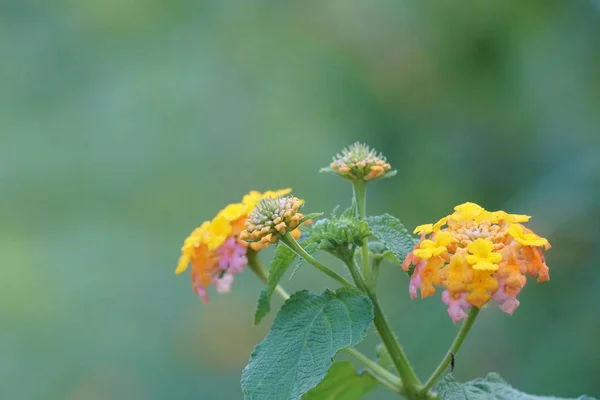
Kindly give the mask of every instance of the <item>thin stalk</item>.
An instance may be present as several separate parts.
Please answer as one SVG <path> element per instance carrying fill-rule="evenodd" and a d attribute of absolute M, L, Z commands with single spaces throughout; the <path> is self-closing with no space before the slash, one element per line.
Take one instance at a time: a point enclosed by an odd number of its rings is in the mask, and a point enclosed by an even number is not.
<path fill-rule="evenodd" d="M 303 249 L 297 241 L 293 238 L 289 232 L 282 236 L 280 240 L 299 256 L 305 259 L 309 263 L 314 266 L 319 270 L 338 282 L 344 286 L 354 288 L 355 286 L 347 280 L 326 266 L 315 259 Z"/>
<path fill-rule="evenodd" d="M 421 392 L 424 393 L 435 384 L 435 383 L 443 373 L 450 363 L 452 359 L 456 355 L 470 330 L 480 310 L 480 309 L 474 306 L 471 309 L 467 318 L 463 323 L 447 353 L 431 376 L 424 385 Z"/>
<path fill-rule="evenodd" d="M 361 279 L 357 266 L 353 258 L 349 258 L 346 263 L 353 278 L 359 277 L 356 283 L 358 287 L 366 292 L 372 301 L 374 308 L 374 324 L 379 335 L 390 356 L 395 367 L 402 380 L 407 395 L 411 398 L 415 394 L 421 384 L 413 368 L 404 352 L 391 328 L 389 323 L 382 310 L 376 295 L 372 290 L 365 286 L 365 282 Z"/>
<path fill-rule="evenodd" d="M 376 289 L 379 273 L 379 268 L 383 258 L 377 257 L 376 256 L 373 260 L 372 265 L 372 286 L 374 290 Z"/>
<path fill-rule="evenodd" d="M 360 219 L 366 219 L 366 184 L 363 182 L 353 182 L 353 187 L 354 195 L 357 206 Z M 362 257 L 362 268 L 366 283 L 370 288 L 372 284 L 372 273 L 370 261 L 369 259 L 368 238 L 363 238 L 363 241 L 361 249 Z"/>
<path fill-rule="evenodd" d="M 369 370 L 372 376 L 381 384 L 395 393 L 403 393 L 403 387 L 400 378 L 390 372 L 375 362 L 359 351 L 353 348 L 345 348 L 344 350 L 359 363 Z M 268 280 L 268 273 L 264 266 L 257 257 L 257 253 L 253 251 L 249 251 L 247 256 L 248 256 L 249 267 L 263 283 L 267 284 Z M 284 301 L 290 298 L 289 294 L 279 284 L 275 287 L 277 292 Z"/>
<path fill-rule="evenodd" d="M 358 362 L 370 371 L 371 375 L 380 383 L 395 393 L 403 393 L 403 387 L 400 378 L 390 372 L 386 369 L 357 350 L 353 348 L 346 348 L 345 351 Z"/>
<path fill-rule="evenodd" d="M 248 266 L 255 274 L 264 284 L 268 284 L 268 273 L 258 258 L 258 252 L 251 249 L 249 247 L 246 255 L 248 262 Z"/>
<path fill-rule="evenodd" d="M 247 252 L 248 264 L 250 268 L 261 281 L 266 285 L 268 284 L 268 273 L 266 269 L 259 259 L 256 251 L 250 250 Z M 275 291 L 285 300 L 289 299 L 290 296 L 285 289 L 284 289 L 279 285 L 275 286 Z"/>
<path fill-rule="evenodd" d="M 407 394 L 410 398 L 417 390 L 420 382 L 413 368 L 404 352 L 391 328 L 389 323 L 383 312 L 376 296 L 370 295 L 374 308 L 374 324 L 379 335 L 391 358 L 393 363 L 401 378 Z"/>

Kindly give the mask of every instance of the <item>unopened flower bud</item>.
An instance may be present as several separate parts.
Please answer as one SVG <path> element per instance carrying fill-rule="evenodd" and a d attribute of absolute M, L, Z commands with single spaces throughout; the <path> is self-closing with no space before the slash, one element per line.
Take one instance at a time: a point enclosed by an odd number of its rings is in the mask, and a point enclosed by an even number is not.
<path fill-rule="evenodd" d="M 286 197 L 268 198 L 263 198 L 250 213 L 246 222 L 246 230 L 241 233 L 240 238 L 247 241 L 256 242 L 263 244 L 275 243 L 283 235 L 296 229 L 304 215 L 298 211 L 303 206 L 303 201 L 293 196 L 284 196 Z"/>
<path fill-rule="evenodd" d="M 357 142 L 343 150 L 341 155 L 337 154 L 328 168 L 324 168 L 320 171 L 330 171 L 350 181 L 362 181 L 366 182 L 393 175 L 396 171 L 390 171 L 391 167 L 382 154 L 377 154 L 375 150 L 370 149 L 367 145 Z"/>

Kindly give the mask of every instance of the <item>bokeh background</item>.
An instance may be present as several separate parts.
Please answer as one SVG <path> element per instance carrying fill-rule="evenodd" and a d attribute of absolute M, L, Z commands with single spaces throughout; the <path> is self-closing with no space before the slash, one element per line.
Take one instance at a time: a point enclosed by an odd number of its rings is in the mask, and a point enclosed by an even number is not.
<path fill-rule="evenodd" d="M 600 242 L 600 4 L 595 0 L 507 2 L 489 1 L 332 0 L 328 1 L 58 0 L 54 1 L 17 0 L 0 4 L 0 398 L 57 400 L 136 399 L 240 399 L 239 377 L 252 348 L 264 335 L 271 321 L 252 327 L 255 300 L 261 285 L 249 272 L 238 277 L 231 295 L 211 294 L 211 305 L 205 306 L 193 294 L 188 277 L 172 274 L 182 241 L 195 226 L 251 189 L 293 188 L 311 213 L 349 204 L 350 188 L 340 179 L 315 173 L 341 148 L 359 139 L 384 152 L 399 174 L 395 178 L 371 184 L 368 205 L 370 214 L 389 212 L 401 218 L 409 228 L 447 215 L 455 204 L 470 200 L 491 208 L 533 215 L 532 228 L 552 241 L 550 283 L 528 285 L 520 297 L 522 304 L 512 318 L 491 307 L 483 312 L 457 359 L 456 377 L 467 380 L 494 370 L 524 391 L 565 396 L 600 395 L 600 270 L 597 259 Z M 380 282 L 384 305 L 420 376 L 426 377 L 442 357 L 456 330 L 438 296 L 412 302 L 407 295 L 408 279 L 397 265 L 385 265 Z M 330 283 L 306 265 L 284 283 L 290 291 L 303 287 L 321 290 Z M 376 341 L 373 334 L 360 348 L 371 355 Z M 370 398 L 392 398 L 381 389 Z"/>

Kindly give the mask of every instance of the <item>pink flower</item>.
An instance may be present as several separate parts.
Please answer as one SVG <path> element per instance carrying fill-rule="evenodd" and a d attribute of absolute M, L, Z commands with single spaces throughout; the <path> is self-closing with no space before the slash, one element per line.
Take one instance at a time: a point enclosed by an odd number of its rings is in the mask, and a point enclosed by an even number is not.
<path fill-rule="evenodd" d="M 194 285 L 194 289 L 196 293 L 204 304 L 208 304 L 209 301 L 208 294 L 205 288 L 199 283 L 198 283 Z"/>
<path fill-rule="evenodd" d="M 410 280 L 409 287 L 409 294 L 412 300 L 418 297 L 417 290 L 421 287 L 422 281 L 421 275 L 421 271 L 426 265 L 426 260 L 422 260 L 417 263 L 414 269 Z"/>
<path fill-rule="evenodd" d="M 234 278 L 233 274 L 229 273 L 225 273 L 220 277 L 215 277 L 212 282 L 214 285 L 218 293 L 229 293 L 231 289 L 231 285 L 232 285 Z"/>
<path fill-rule="evenodd" d="M 505 279 L 499 279 L 499 288 L 493 296 L 493 300 L 497 302 L 503 302 L 499 307 L 501 310 L 510 315 L 512 315 L 516 309 L 521 303 L 516 298 L 520 291 L 519 289 L 515 295 L 510 295 L 505 292 Z"/>
<path fill-rule="evenodd" d="M 448 307 L 448 313 L 450 317 L 455 324 L 459 321 L 464 319 L 468 316 L 464 309 L 470 309 L 471 305 L 466 299 L 466 293 L 460 293 L 456 295 L 451 295 L 449 291 L 447 290 L 442 292 L 442 300 Z"/>
<path fill-rule="evenodd" d="M 219 269 L 226 271 L 231 274 L 242 273 L 248 262 L 246 255 L 246 248 L 238 243 L 234 237 L 230 237 L 217 249 Z"/>

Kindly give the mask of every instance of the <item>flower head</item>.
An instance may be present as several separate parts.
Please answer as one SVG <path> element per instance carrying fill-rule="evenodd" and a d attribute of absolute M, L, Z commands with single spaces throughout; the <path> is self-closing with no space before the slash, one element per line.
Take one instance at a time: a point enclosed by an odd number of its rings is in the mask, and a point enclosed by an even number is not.
<path fill-rule="evenodd" d="M 208 303 L 207 287 L 212 284 L 220 294 L 229 292 L 235 275 L 243 272 L 248 262 L 247 255 L 248 249 L 257 250 L 266 247 L 266 244 L 256 243 L 249 243 L 242 241 L 239 237 L 244 228 L 248 216 L 257 203 L 262 199 L 266 198 L 273 199 L 283 194 L 289 193 L 292 189 L 283 189 L 276 191 L 268 191 L 264 193 L 253 191 L 244 196 L 241 202 L 227 205 L 210 221 L 205 221 L 186 238 L 181 249 L 181 254 L 175 272 L 177 274 L 184 273 L 191 264 L 191 276 L 193 288 L 203 302 Z"/>
<path fill-rule="evenodd" d="M 491 212 L 474 203 L 467 202 L 456 207 L 454 212 L 434 224 L 419 225 L 414 232 L 421 234 L 421 239 L 403 263 L 402 268 L 408 272 L 414 264 L 409 289 L 410 298 L 416 298 L 419 290 L 422 298 L 435 294 L 435 287 L 443 286 L 442 300 L 448 307 L 448 312 L 454 323 L 467 317 L 466 310 L 472 306 L 481 308 L 491 300 L 501 303 L 498 308 L 511 315 L 519 304 L 517 296 L 526 284 L 526 274 L 537 276 L 539 282 L 549 280 L 549 272 L 541 249 L 550 249 L 548 240 L 537 235 L 520 223 L 529 221 L 529 215 L 509 214 L 503 211 Z"/>
<path fill-rule="evenodd" d="M 278 240 L 280 236 L 297 228 L 303 216 L 299 211 L 304 201 L 292 196 L 271 198 L 267 197 L 260 200 L 251 212 L 246 221 L 246 230 L 241 233 L 241 239 L 265 244 L 274 243 Z"/>
<path fill-rule="evenodd" d="M 342 177 L 351 181 L 370 181 L 395 174 L 395 171 L 390 171 L 391 167 L 382 154 L 377 154 L 375 150 L 370 149 L 367 145 L 357 142 L 342 150 L 342 154 L 337 154 L 328 168 L 323 168 L 322 171 L 331 171 Z"/>

